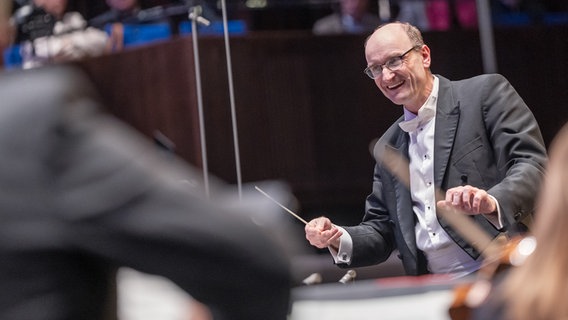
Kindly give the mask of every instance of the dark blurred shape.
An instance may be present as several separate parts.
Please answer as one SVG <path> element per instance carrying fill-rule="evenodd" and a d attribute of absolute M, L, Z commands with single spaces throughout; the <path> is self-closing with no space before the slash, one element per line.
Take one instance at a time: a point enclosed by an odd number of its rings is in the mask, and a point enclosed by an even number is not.
<path fill-rule="evenodd" d="M 275 228 L 284 233 L 287 228 L 278 210 L 261 196 L 249 191 L 241 201 L 230 195 L 230 188 L 217 181 L 214 185 L 218 199 L 204 199 L 199 175 L 184 163 L 170 157 L 165 161 L 154 145 L 114 118 L 98 111 L 100 102 L 89 81 L 75 69 L 51 66 L 25 71 L 6 72 L 0 76 L 0 97 L 3 102 L 0 111 L 0 176 L 3 190 L 0 194 L 0 280 L 3 289 L 0 294 L 0 319 L 103 319 L 116 317 L 114 285 L 116 269 L 123 266 L 168 278 L 196 299 L 208 305 L 216 319 L 286 319 L 288 309 L 290 278 L 287 248 L 277 239 Z M 290 196 L 281 184 L 266 183 L 271 192 L 285 199 Z"/>

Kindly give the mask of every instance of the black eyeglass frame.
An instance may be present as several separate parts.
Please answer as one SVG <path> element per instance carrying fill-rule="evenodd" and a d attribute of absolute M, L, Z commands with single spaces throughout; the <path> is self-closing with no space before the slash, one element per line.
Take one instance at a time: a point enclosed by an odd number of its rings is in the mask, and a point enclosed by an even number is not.
<path fill-rule="evenodd" d="M 393 70 L 388 65 L 397 60 L 403 62 L 403 58 L 409 53 L 414 50 L 421 48 L 423 46 L 417 45 L 416 45 L 411 48 L 405 52 L 398 56 L 393 57 L 388 60 L 388 61 L 381 65 L 371 65 L 364 69 L 364 73 L 371 79 L 375 79 L 379 76 L 373 76 L 373 72 L 370 70 L 373 68 L 380 67 L 380 75 L 385 67 L 391 71 L 396 71 L 402 64 L 401 62 L 400 66 Z"/>

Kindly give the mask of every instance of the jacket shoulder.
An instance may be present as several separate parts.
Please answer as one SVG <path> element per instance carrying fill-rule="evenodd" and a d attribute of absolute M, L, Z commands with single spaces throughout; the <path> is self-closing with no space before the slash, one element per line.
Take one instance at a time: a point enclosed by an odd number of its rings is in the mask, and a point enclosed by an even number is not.
<path fill-rule="evenodd" d="M 493 83 L 509 82 L 503 75 L 495 73 L 490 74 L 484 74 L 464 79 L 452 81 L 445 79 L 455 86 L 464 86 L 462 85 L 471 86 L 480 85 L 480 86 Z"/>

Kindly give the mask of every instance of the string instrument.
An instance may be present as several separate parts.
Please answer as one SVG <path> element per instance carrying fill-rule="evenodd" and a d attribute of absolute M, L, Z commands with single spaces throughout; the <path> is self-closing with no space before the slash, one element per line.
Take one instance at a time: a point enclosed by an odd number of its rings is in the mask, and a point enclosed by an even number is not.
<path fill-rule="evenodd" d="M 499 251 L 493 256 L 488 256 L 484 261 L 482 266 L 478 272 L 476 281 L 459 285 L 454 288 L 454 299 L 449 309 L 449 315 L 452 320 L 466 320 L 471 318 L 472 310 L 482 304 L 491 292 L 493 282 L 495 277 L 500 273 L 513 267 L 521 265 L 524 261 L 534 250 L 536 246 L 536 240 L 531 236 L 519 236 L 509 239 L 504 236 L 496 239 Z"/>

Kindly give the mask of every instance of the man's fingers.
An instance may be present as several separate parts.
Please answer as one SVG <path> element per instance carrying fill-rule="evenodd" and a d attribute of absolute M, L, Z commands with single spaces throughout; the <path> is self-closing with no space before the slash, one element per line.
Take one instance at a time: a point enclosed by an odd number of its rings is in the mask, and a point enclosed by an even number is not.
<path fill-rule="evenodd" d="M 483 195 L 479 194 L 481 193 L 479 191 L 474 197 L 472 203 L 474 212 L 479 213 L 481 212 L 482 205 Z"/>
<path fill-rule="evenodd" d="M 333 228 L 333 233 L 328 240 L 328 243 L 330 243 L 341 237 L 342 233 L 339 229 L 335 228 Z"/>
<path fill-rule="evenodd" d="M 329 219 L 323 218 L 316 218 L 308 223 L 305 227 L 306 238 L 310 244 L 319 248 L 324 248 L 330 245 L 330 243 L 334 241 L 340 237 L 342 233 L 338 228 L 332 225 Z"/>
<path fill-rule="evenodd" d="M 457 206 L 459 206 L 461 202 L 461 193 L 457 191 L 455 191 L 454 193 L 453 191 L 452 201 L 452 205 Z"/>
<path fill-rule="evenodd" d="M 463 192 L 462 197 L 462 207 L 466 210 L 471 211 L 473 204 L 473 194 L 469 189 L 465 189 Z"/>
<path fill-rule="evenodd" d="M 445 201 L 449 203 L 453 202 L 453 196 L 454 192 L 450 190 L 449 189 L 446 193 Z"/>

